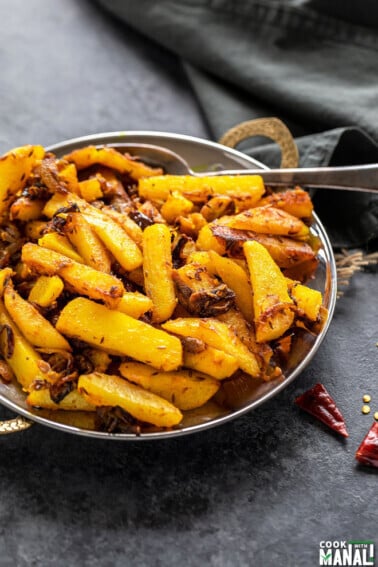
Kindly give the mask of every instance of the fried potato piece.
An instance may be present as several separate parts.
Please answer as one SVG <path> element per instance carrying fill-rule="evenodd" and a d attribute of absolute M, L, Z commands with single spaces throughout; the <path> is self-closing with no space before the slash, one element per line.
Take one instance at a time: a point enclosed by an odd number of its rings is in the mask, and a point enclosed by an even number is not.
<path fill-rule="evenodd" d="M 42 214 L 42 211 L 44 207 L 44 201 L 37 199 L 33 200 L 27 197 L 21 196 L 13 202 L 10 208 L 10 220 L 16 220 L 25 222 L 27 221 L 39 219 Z"/>
<path fill-rule="evenodd" d="M 309 228 L 299 219 L 289 214 L 283 210 L 270 206 L 264 206 L 250 209 L 232 217 L 224 217 L 226 225 L 232 228 L 242 230 L 250 230 L 259 233 L 275 235 L 286 236 L 298 239 L 304 239 L 308 237 L 309 233 Z"/>
<path fill-rule="evenodd" d="M 64 255 L 79 263 L 83 263 L 83 259 L 81 257 L 74 249 L 67 238 L 63 235 L 55 232 L 48 232 L 38 239 L 38 244 L 42 247 L 47 248 L 54 251 Z"/>
<path fill-rule="evenodd" d="M 130 271 L 135 269 L 142 265 L 143 261 L 143 257 L 141 251 L 135 242 L 129 236 L 121 226 L 110 218 L 102 218 L 97 215 L 86 215 L 85 217 L 91 227 L 106 247 L 125 270 Z"/>
<path fill-rule="evenodd" d="M 294 318 L 294 313 L 292 307 L 293 302 L 288 293 L 286 279 L 269 253 L 262 245 L 257 242 L 250 241 L 244 244 L 244 249 L 250 273 L 253 295 L 254 315 L 256 334 L 256 338 L 258 342 L 267 342 L 279 337 L 292 325 Z"/>
<path fill-rule="evenodd" d="M 5 306 L 10 316 L 26 339 L 33 345 L 38 347 L 42 347 L 50 349 L 58 349 L 70 351 L 72 350 L 68 342 L 53 326 L 48 320 L 43 317 L 35 307 L 25 300 L 13 289 L 12 285 L 8 283 L 5 288 L 4 293 L 4 300 Z"/>
<path fill-rule="evenodd" d="M 257 204 L 257 206 L 262 206 L 269 205 L 283 210 L 293 216 L 300 218 L 310 218 L 313 211 L 313 206 L 309 193 L 299 187 L 294 187 L 296 188 L 279 192 L 275 192 L 262 198 Z"/>
<path fill-rule="evenodd" d="M 79 182 L 78 187 L 79 185 L 79 193 L 83 199 L 90 203 L 95 200 L 103 198 L 103 193 L 101 187 L 100 181 L 96 178 L 91 178 Z"/>
<path fill-rule="evenodd" d="M 252 376 L 258 378 L 261 372 L 259 364 L 255 356 L 228 327 L 226 324 L 221 322 L 214 318 L 201 319 L 199 318 L 176 318 L 178 319 L 168 321 L 162 325 L 163 329 L 175 334 L 186 337 L 191 337 L 202 340 L 206 344 L 212 347 L 225 352 L 235 357 L 241 369 Z"/>
<path fill-rule="evenodd" d="M 305 242 L 282 236 L 274 236 L 263 234 L 258 234 L 252 231 L 248 231 L 233 229 L 227 226 L 223 226 L 215 222 L 202 228 L 198 236 L 197 245 L 201 250 L 213 250 L 220 255 L 226 255 L 235 258 L 244 258 L 243 246 L 244 242 L 252 240 L 260 243 L 268 250 L 272 257 L 281 268 L 290 268 L 315 259 L 315 253 L 309 244 Z"/>
<path fill-rule="evenodd" d="M 12 269 L 10 268 L 2 268 L 4 269 L 0 269 L 0 298 L 4 297 L 3 296 L 4 291 L 5 287 L 10 279 L 14 273 Z"/>
<path fill-rule="evenodd" d="M 163 331 L 118 311 L 111 310 L 104 306 L 84 298 L 79 297 L 69 302 L 63 309 L 56 324 L 57 330 L 66 336 L 80 339 L 85 342 L 109 353 L 121 356 L 127 356 L 155 367 L 160 370 L 176 370 L 182 363 L 182 346 L 178 338 L 174 337 Z"/>
<path fill-rule="evenodd" d="M 97 409 L 81 395 L 77 389 L 73 390 L 66 395 L 58 404 L 53 401 L 50 396 L 50 391 L 47 387 L 42 389 L 32 389 L 27 398 L 26 399 L 26 403 L 33 408 L 41 408 L 53 410 L 76 411 L 94 412 Z"/>
<path fill-rule="evenodd" d="M 0 324 L 1 328 L 0 337 L 0 350 L 3 357 L 14 373 L 23 390 L 27 391 L 30 387 L 34 380 L 46 380 L 46 375 L 40 370 L 40 364 L 43 360 L 30 343 L 26 340 L 10 317 L 5 308 L 3 302 L 0 302 Z"/>
<path fill-rule="evenodd" d="M 76 166 L 72 163 L 67 163 L 59 172 L 59 178 L 63 181 L 69 192 L 79 194 L 79 184 L 77 174 Z"/>
<path fill-rule="evenodd" d="M 78 263 L 63 255 L 32 243 L 26 243 L 22 249 L 22 261 L 36 274 L 49 276 L 58 275 L 77 293 L 96 299 L 100 299 L 111 307 L 116 307 L 125 291 L 123 284 L 119 279 L 109 274 L 103 273 L 83 264 Z"/>
<path fill-rule="evenodd" d="M 162 427 L 171 427 L 180 423 L 182 419 L 181 411 L 164 399 L 159 396 L 125 380 L 117 376 L 98 373 L 90 373 L 92 374 L 80 375 L 78 383 L 78 390 L 89 402 L 96 406 L 119 406 L 138 420 Z"/>
<path fill-rule="evenodd" d="M 26 145 L 12 150 L 0 157 L 0 219 L 6 213 L 13 198 L 16 193 L 24 188 L 27 180 L 35 164 L 44 157 L 45 152 L 42 146 L 36 146 Z"/>
<path fill-rule="evenodd" d="M 54 303 L 63 291 L 64 287 L 64 283 L 59 276 L 40 276 L 36 281 L 31 289 L 27 300 L 42 307 L 48 307 Z"/>
<path fill-rule="evenodd" d="M 76 208 L 76 210 L 80 210 L 82 212 L 87 212 L 85 211 L 96 213 L 100 215 L 100 211 L 91 205 L 74 193 L 67 192 L 65 193 L 54 193 L 51 198 L 47 201 L 43 210 L 43 214 L 49 218 L 53 218 L 59 211 L 63 209 Z"/>
<path fill-rule="evenodd" d="M 212 198 L 206 203 L 202 207 L 200 211 L 203 216 L 207 222 L 210 222 L 225 215 L 233 214 L 235 211 L 235 205 L 233 199 L 227 195 L 219 195 Z"/>
<path fill-rule="evenodd" d="M 210 255 L 209 251 L 203 251 L 199 250 L 199 251 L 195 250 L 195 251 L 189 253 L 186 259 L 186 264 L 195 264 L 199 265 L 203 267 L 212 275 L 216 275 L 216 270 L 214 264 Z"/>
<path fill-rule="evenodd" d="M 226 313 L 221 315 L 218 319 L 227 325 L 230 330 L 232 330 L 247 347 L 252 352 L 259 357 L 259 362 L 263 364 L 264 371 L 270 363 L 273 353 L 272 349 L 268 343 L 257 343 L 254 327 L 248 323 L 239 310 L 235 309 L 231 309 Z M 267 379 L 267 376 L 263 375 L 263 379 Z"/>
<path fill-rule="evenodd" d="M 207 345 L 204 350 L 197 352 L 190 352 L 184 349 L 184 358 L 183 365 L 188 368 L 191 368 L 200 372 L 208 375 L 218 380 L 222 380 L 231 376 L 239 367 L 239 363 L 235 357 L 221 350 L 216 349 Z"/>
<path fill-rule="evenodd" d="M 207 224 L 206 220 L 201 213 L 194 212 L 186 215 L 187 216 L 180 216 L 176 219 L 176 223 L 178 226 L 180 232 L 192 238 L 197 238 L 200 231 Z"/>
<path fill-rule="evenodd" d="M 171 233 L 169 229 L 166 225 L 157 223 L 146 228 L 143 234 L 143 267 L 145 288 L 147 296 L 152 300 L 153 306 L 153 321 L 157 323 L 165 321 L 172 315 L 177 303 L 172 275 Z"/>
<path fill-rule="evenodd" d="M 152 300 L 144 295 L 138 292 L 126 292 L 122 297 L 120 301 L 117 306 L 117 310 L 137 319 L 147 312 L 152 310 L 153 306 Z"/>
<path fill-rule="evenodd" d="M 79 213 L 71 213 L 67 215 L 64 230 L 65 234 L 71 243 L 77 250 L 80 256 L 88 266 L 100 271 L 107 273 L 111 273 L 111 258 L 109 253 L 101 241 L 83 215 Z"/>
<path fill-rule="evenodd" d="M 169 223 L 173 224 L 178 216 L 184 216 L 192 211 L 194 206 L 192 202 L 177 191 L 172 191 L 172 192 L 162 206 L 160 212 L 164 219 Z"/>
<path fill-rule="evenodd" d="M 204 203 L 211 197 L 218 195 L 226 195 L 232 198 L 238 211 L 243 210 L 254 206 L 264 193 L 265 189 L 261 176 L 257 175 L 206 177 L 164 175 L 151 178 L 140 179 L 138 186 L 138 191 L 140 196 L 146 199 L 159 202 L 165 202 L 169 197 L 172 191 L 176 191 L 194 203 Z"/>
<path fill-rule="evenodd" d="M 101 209 L 101 213 L 105 213 L 105 219 L 107 215 L 108 216 L 118 223 L 136 244 L 141 248 L 143 243 L 143 232 L 141 228 L 125 213 L 121 213 L 111 208 L 106 206 Z"/>
<path fill-rule="evenodd" d="M 322 305 L 322 294 L 318 291 L 310 288 L 297 282 L 288 279 L 289 294 L 298 308 L 300 313 L 303 313 L 304 316 L 311 321 L 315 321 L 319 318 L 320 309 Z"/>
<path fill-rule="evenodd" d="M 222 280 L 235 294 L 235 303 L 249 323 L 253 321 L 253 306 L 252 289 L 247 275 L 243 268 L 231 259 L 223 257 L 218 254 L 214 251 L 210 251 L 210 257 L 216 272 Z"/>
<path fill-rule="evenodd" d="M 85 169 L 97 163 L 115 170 L 122 174 L 128 174 L 135 179 L 163 174 L 161 168 L 152 168 L 141 162 L 137 161 L 127 154 L 123 154 L 110 147 L 97 148 L 94 146 L 88 146 L 86 147 L 77 149 L 64 156 L 64 159 L 75 164 L 78 170 Z"/>
<path fill-rule="evenodd" d="M 121 364 L 119 369 L 122 376 L 128 380 L 161 397 L 169 401 L 180 410 L 188 410 L 200 407 L 206 403 L 219 389 L 220 383 L 212 378 L 201 373 L 190 370 L 180 370 L 169 372 L 157 372 L 155 368 L 139 363 L 125 362 Z"/>

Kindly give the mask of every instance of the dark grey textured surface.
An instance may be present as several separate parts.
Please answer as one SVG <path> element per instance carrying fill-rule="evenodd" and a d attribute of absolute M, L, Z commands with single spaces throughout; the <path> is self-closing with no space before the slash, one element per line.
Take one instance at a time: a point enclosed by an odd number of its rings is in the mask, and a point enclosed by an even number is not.
<path fill-rule="evenodd" d="M 361 396 L 368 391 L 373 397 L 372 408 L 378 410 L 377 373 L 377 273 L 358 274 L 344 297 L 339 301 L 329 333 L 313 363 L 293 385 L 257 411 L 219 429 L 167 442 L 136 444 L 107 443 L 71 436 L 37 426 L 17 435 L 0 438 L 0 567 L 83 567 L 203 565 L 217 566 L 300 567 L 318 565 L 318 547 L 320 539 L 373 539 L 378 544 L 376 517 L 377 473 L 355 465 L 354 452 L 371 423 L 373 417 L 360 415 Z M 0 47 L 0 151 L 29 142 L 48 144 L 76 135 L 115 129 L 162 129 L 201 136 L 206 134 L 199 111 L 186 89 L 183 75 L 169 55 L 124 28 L 119 27 L 87 2 L 35 0 L 31 3 L 5 0 L 0 3 L 1 38 Z M 319 381 L 324 383 L 336 399 L 347 421 L 351 437 L 344 442 L 293 406 L 293 397 Z M 11 415 L 2 409 L 0 416 Z"/>

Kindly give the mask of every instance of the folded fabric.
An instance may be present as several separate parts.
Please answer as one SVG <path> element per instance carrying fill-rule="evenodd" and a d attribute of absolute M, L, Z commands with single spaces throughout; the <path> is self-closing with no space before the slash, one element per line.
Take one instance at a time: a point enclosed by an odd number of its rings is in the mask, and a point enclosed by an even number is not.
<path fill-rule="evenodd" d="M 224 131 L 239 122 L 265 116 L 278 116 L 289 126 L 298 144 L 302 166 L 359 164 L 378 161 L 378 4 L 372 0 L 366 0 L 364 7 L 350 0 L 335 0 L 331 3 L 319 0 L 162 0 L 153 3 L 149 0 L 97 0 L 108 10 L 182 58 L 189 78 L 200 102 L 214 138 L 218 139 Z M 316 206 L 335 246 L 358 246 L 372 244 L 378 237 L 378 197 L 367 194 L 319 190 L 315 196 Z M 269 165 L 277 165 L 277 149 L 271 145 L 252 141 L 241 149 Z"/>

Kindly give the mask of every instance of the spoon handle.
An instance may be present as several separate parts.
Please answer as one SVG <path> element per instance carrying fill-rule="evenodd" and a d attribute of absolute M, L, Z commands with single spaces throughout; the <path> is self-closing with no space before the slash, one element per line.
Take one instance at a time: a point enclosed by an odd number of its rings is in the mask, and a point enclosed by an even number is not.
<path fill-rule="evenodd" d="M 233 171 L 226 171 L 210 172 L 200 175 L 208 175 L 212 176 L 225 175 L 247 175 L 256 174 L 261 175 L 266 184 L 274 186 L 282 186 L 301 185 L 313 187 L 335 189 L 359 191 L 378 193 L 378 164 L 369 164 L 356 166 L 286 169 L 273 169 L 269 170 L 259 169 L 248 169 Z"/>

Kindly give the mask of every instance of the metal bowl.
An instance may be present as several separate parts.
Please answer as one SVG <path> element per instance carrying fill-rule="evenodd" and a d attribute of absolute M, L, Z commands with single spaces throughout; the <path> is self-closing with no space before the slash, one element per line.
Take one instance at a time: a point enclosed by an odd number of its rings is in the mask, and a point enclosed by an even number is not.
<path fill-rule="evenodd" d="M 336 299 L 336 266 L 331 246 L 325 230 L 315 213 L 311 231 L 320 239 L 319 265 L 314 278 L 311 282 L 310 286 L 322 292 L 324 305 L 328 309 L 329 315 L 319 335 L 315 336 L 304 332 L 295 344 L 287 364 L 283 369 L 285 379 L 269 382 L 250 380 L 248 389 L 243 388 L 243 394 L 236 397 L 227 407 L 212 401 L 201 408 L 186 413 L 180 428 L 170 431 L 135 434 L 101 432 L 94 430 L 94 417 L 87 414 L 71 412 L 39 410 L 32 410 L 25 404 L 25 395 L 17 384 L 0 384 L 0 403 L 29 420 L 73 434 L 104 439 L 131 441 L 142 440 L 162 439 L 195 433 L 208 428 L 220 425 L 249 411 L 268 401 L 296 378 L 309 363 L 322 343 L 332 318 Z M 193 137 L 168 133 L 141 131 L 131 131 L 91 135 L 65 141 L 47 148 L 58 156 L 63 155 L 85 145 L 110 145 L 115 147 L 135 143 L 155 144 L 174 151 L 185 158 L 193 170 L 230 169 L 237 169 L 253 167 L 266 168 L 263 164 L 237 151 L 215 143 Z"/>

